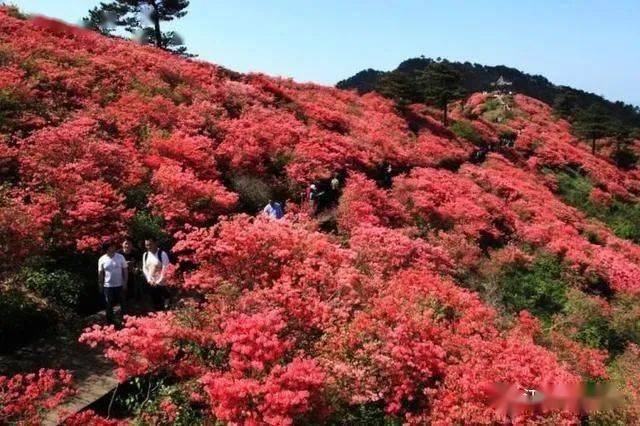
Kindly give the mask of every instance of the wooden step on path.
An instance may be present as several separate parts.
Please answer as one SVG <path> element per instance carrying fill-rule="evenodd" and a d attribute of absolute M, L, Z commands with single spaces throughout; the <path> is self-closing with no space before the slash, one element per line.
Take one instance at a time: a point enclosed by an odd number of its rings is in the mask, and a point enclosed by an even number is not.
<path fill-rule="evenodd" d="M 104 323 L 105 312 L 103 311 L 84 319 L 75 327 L 68 329 L 62 334 L 51 334 L 7 355 L 0 355 L 0 375 L 11 375 L 17 373 L 28 373 L 37 372 L 40 368 L 59 369 L 69 370 L 72 374 L 76 395 L 54 410 L 46 414 L 43 425 L 47 426 L 60 424 L 60 413 L 72 414 L 80 411 L 116 387 L 117 381 L 113 371 L 113 366 L 104 356 L 100 349 L 94 349 L 78 342 L 78 338 L 84 328 L 96 323 Z"/>

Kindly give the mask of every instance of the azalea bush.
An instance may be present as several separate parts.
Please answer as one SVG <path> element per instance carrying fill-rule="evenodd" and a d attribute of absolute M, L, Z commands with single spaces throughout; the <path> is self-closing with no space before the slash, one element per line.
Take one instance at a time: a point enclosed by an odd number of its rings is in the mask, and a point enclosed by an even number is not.
<path fill-rule="evenodd" d="M 485 411 L 488 395 L 471 391 L 470 384 L 498 379 L 539 384 L 548 374 L 571 381 L 577 378 L 563 368 L 551 353 L 518 335 L 503 336 L 495 326 L 496 313 L 474 296 L 427 269 L 422 262 L 399 264 L 400 272 L 370 267 L 359 273 L 357 252 L 342 248 L 321 233 L 305 230 L 305 223 L 288 223 L 241 217 L 189 234 L 174 247 L 184 261 L 197 266 L 185 272 L 185 286 L 201 290 L 207 300 L 181 311 L 137 319 L 129 317 L 123 330 L 95 327 L 86 331 L 81 340 L 93 345 L 106 345 L 108 357 L 117 364 L 120 379 L 161 372 L 180 379 L 189 392 L 191 403 L 201 402 L 220 421 L 286 424 L 301 420 L 323 421 L 333 412 L 360 410 L 358 406 L 381 404 L 385 415 L 412 422 L 443 419 L 451 415 L 450 404 L 464 404 L 466 408 L 455 416 L 461 421 L 481 416 L 487 421 L 498 420 L 498 414 Z M 468 361 L 483 352 L 472 368 L 475 379 L 467 383 Z M 521 373 L 518 365 L 537 366 L 537 372 Z M 426 258 L 439 252 L 424 247 Z M 494 357 L 504 357 L 504 363 L 493 364 Z M 389 245 L 387 255 L 395 255 L 396 248 Z M 526 359 L 514 353 L 530 353 Z"/>
<path fill-rule="evenodd" d="M 34 374 L 18 375 L 10 377 L 0 376 L 0 422 L 7 424 L 19 424 L 24 425 L 39 424 L 48 410 L 52 410 L 73 393 L 71 385 L 71 376 L 67 371 L 47 370 L 43 369 Z"/>

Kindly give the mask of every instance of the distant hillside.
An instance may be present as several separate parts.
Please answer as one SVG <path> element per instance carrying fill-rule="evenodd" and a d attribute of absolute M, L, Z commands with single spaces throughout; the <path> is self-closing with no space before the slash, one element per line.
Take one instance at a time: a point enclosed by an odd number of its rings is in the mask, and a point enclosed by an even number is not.
<path fill-rule="evenodd" d="M 640 107 L 619 102 L 611 102 L 598 95 L 569 87 L 555 85 L 543 76 L 527 74 L 517 69 L 504 66 L 488 66 L 467 62 L 450 62 L 443 60 L 462 75 L 464 89 L 469 93 L 485 91 L 491 88 L 490 84 L 496 81 L 500 76 L 513 83 L 512 87 L 514 91 L 536 98 L 551 105 L 561 100 L 570 103 L 572 110 L 588 107 L 595 104 L 602 108 L 612 118 L 619 120 L 629 126 L 640 127 Z M 361 94 L 375 90 L 386 75 L 404 78 L 410 87 L 415 83 L 415 77 L 418 72 L 427 68 L 434 60 L 430 58 L 419 57 L 406 60 L 399 65 L 394 71 L 386 72 L 370 69 L 361 71 L 353 76 L 339 82 L 336 87 L 343 89 L 356 89 Z M 412 91 L 415 97 L 413 101 L 420 102 L 420 94 L 417 89 Z"/>

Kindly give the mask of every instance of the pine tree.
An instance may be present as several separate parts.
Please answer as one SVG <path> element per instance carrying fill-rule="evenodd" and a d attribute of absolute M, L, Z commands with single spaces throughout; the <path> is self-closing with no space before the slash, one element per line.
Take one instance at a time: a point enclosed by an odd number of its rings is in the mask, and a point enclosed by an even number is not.
<path fill-rule="evenodd" d="M 590 141 L 591 141 L 592 152 L 595 156 L 597 149 L 597 140 L 603 138 L 611 133 L 611 128 L 610 123 L 607 119 L 606 114 L 601 108 L 596 105 L 591 105 L 589 108 L 580 110 L 576 112 L 573 122 L 572 131 L 577 137 Z"/>
<path fill-rule="evenodd" d="M 569 92 L 563 92 L 555 96 L 553 104 L 553 109 L 555 114 L 560 117 L 565 118 L 571 117 L 575 108 L 577 100 L 577 97 L 573 94 Z"/>
<path fill-rule="evenodd" d="M 382 77 L 375 86 L 375 90 L 383 96 L 394 100 L 398 106 L 402 107 L 418 101 L 416 96 L 418 92 L 416 89 L 414 80 L 410 76 L 405 73 L 395 71 L 387 74 Z"/>
<path fill-rule="evenodd" d="M 631 147 L 634 141 L 640 137 L 639 130 L 630 128 L 619 121 L 611 122 L 611 135 L 615 142 L 615 149 L 612 154 L 612 158 L 618 167 L 625 169 L 629 169 L 634 168 L 638 160 L 638 157 Z"/>
<path fill-rule="evenodd" d="M 462 97 L 463 93 L 461 83 L 461 78 L 460 74 L 444 62 L 430 64 L 426 70 L 422 72 L 418 79 L 420 83 L 425 102 L 435 105 L 443 110 L 443 125 L 448 126 L 448 104 L 453 101 Z"/>
<path fill-rule="evenodd" d="M 132 34 L 139 34 L 142 44 L 152 44 L 160 48 L 185 56 L 194 56 L 188 53 L 181 37 L 174 31 L 162 32 L 161 23 L 184 17 L 187 13 L 188 0 L 113 0 L 109 2 L 101 2 L 99 6 L 91 9 L 83 20 L 85 27 L 99 32 L 106 35 L 113 35 L 115 28 L 119 27 Z"/>

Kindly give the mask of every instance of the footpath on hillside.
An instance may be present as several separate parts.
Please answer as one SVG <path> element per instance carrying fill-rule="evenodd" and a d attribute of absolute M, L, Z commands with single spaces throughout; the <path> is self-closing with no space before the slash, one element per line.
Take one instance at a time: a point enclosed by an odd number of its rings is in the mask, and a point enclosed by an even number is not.
<path fill-rule="evenodd" d="M 75 413 L 83 409 L 109 392 L 116 387 L 117 381 L 113 371 L 113 366 L 99 349 L 93 349 L 88 346 L 78 342 L 78 338 L 84 328 L 96 323 L 105 323 L 105 312 L 103 311 L 88 317 L 84 318 L 74 326 L 57 331 L 7 355 L 0 355 L 0 374 L 7 375 L 18 373 L 31 373 L 43 368 L 69 370 L 73 375 L 76 395 L 57 408 L 46 415 L 43 426 L 56 425 L 60 422 L 59 416 L 61 412 Z"/>

